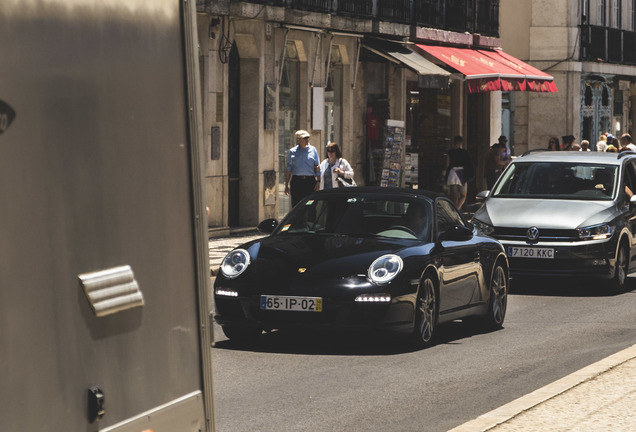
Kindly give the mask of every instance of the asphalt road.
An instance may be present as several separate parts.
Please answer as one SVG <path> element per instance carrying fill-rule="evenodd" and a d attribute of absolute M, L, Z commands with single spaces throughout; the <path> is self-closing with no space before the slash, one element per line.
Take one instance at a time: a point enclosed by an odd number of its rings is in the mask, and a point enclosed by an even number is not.
<path fill-rule="evenodd" d="M 428 349 L 413 351 L 405 346 L 403 340 L 392 335 L 360 335 L 271 333 L 263 336 L 259 344 L 248 349 L 238 347 L 227 341 L 219 327 L 215 326 L 216 345 L 213 350 L 216 432 L 281 431 L 446 431 L 636 343 L 636 290 L 618 295 L 607 294 L 597 285 L 581 282 L 572 282 L 560 285 L 539 280 L 530 282 L 513 280 L 504 330 L 480 334 L 458 321 L 439 328 L 438 344 Z"/>

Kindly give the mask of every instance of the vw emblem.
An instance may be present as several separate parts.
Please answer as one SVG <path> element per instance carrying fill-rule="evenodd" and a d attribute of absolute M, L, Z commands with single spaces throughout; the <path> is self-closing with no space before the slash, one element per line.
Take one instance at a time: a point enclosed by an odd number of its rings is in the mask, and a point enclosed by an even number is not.
<path fill-rule="evenodd" d="M 538 228 L 533 226 L 534 227 L 530 227 L 527 232 L 527 236 L 528 240 L 533 241 L 538 239 L 539 235 L 539 230 Z"/>

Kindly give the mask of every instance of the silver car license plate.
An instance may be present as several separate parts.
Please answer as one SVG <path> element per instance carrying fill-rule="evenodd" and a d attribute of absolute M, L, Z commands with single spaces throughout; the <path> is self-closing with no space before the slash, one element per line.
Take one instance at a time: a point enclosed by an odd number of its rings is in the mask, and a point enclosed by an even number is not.
<path fill-rule="evenodd" d="M 260 309 L 265 310 L 299 311 L 310 312 L 322 312 L 322 297 L 306 297 L 284 296 L 280 296 L 262 295 L 260 300 Z"/>
<path fill-rule="evenodd" d="M 522 247 L 518 247 L 508 246 L 508 257 L 521 258 L 529 258 L 550 259 L 554 259 L 554 248 L 544 248 Z"/>

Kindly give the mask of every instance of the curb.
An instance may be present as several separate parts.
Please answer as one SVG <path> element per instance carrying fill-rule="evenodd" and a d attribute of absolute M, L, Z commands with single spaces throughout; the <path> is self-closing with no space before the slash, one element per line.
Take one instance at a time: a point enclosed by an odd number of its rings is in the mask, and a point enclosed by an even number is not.
<path fill-rule="evenodd" d="M 629 361 L 636 358 L 636 344 L 630 347 L 586 367 L 511 402 L 448 431 L 449 432 L 486 432 L 500 425 L 548 400 L 552 399 L 565 392 Z"/>

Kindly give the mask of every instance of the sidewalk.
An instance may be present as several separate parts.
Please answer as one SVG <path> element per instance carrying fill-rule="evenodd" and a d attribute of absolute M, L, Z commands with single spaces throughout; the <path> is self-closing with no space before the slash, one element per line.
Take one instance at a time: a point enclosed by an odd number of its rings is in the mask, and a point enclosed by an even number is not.
<path fill-rule="evenodd" d="M 606 431 L 619 432 L 636 431 L 636 350 L 636 344 L 628 348 L 591 365 L 520 398 L 453 429 L 448 432 L 466 432 L 573 431 L 589 432 Z M 266 236 L 254 230 L 227 237 L 209 239 L 210 257 L 210 266 L 213 277 L 217 273 L 222 259 L 227 253 L 240 244 Z"/>
<path fill-rule="evenodd" d="M 496 432 L 521 431 L 576 431 L 587 432 L 606 431 L 619 432 L 636 431 L 636 354 L 636 344 L 628 348 L 518 399 L 451 430 L 450 432 L 479 432 L 492 431 Z"/>

